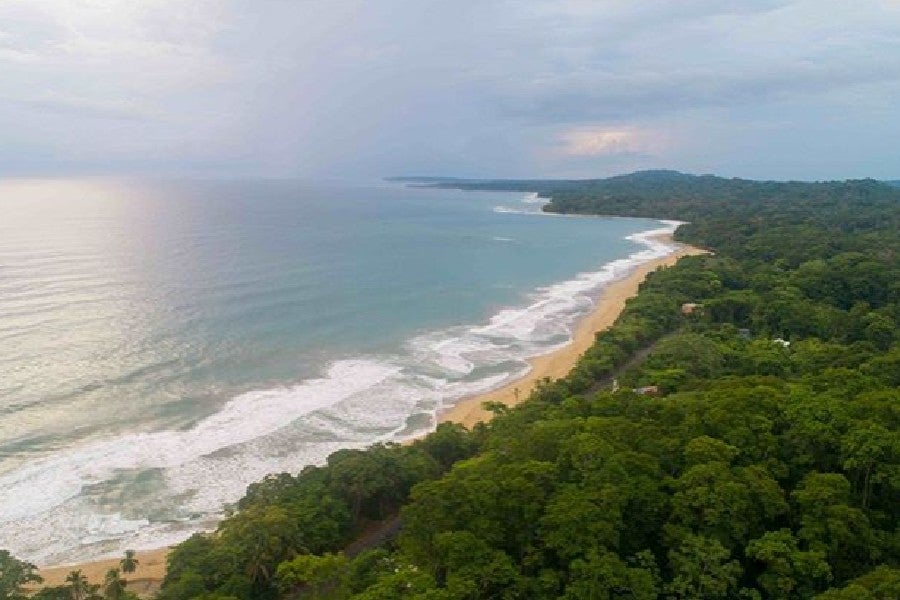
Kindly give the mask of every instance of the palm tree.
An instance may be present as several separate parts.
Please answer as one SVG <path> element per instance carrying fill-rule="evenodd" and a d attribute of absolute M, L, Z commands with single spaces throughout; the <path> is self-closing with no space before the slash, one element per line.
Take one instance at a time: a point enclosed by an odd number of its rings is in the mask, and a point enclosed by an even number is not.
<path fill-rule="evenodd" d="M 122 600 L 125 596 L 127 582 L 121 578 L 119 569 L 109 569 L 106 575 L 103 589 L 104 591 L 104 596 L 106 600 Z"/>
<path fill-rule="evenodd" d="M 72 596 L 72 600 L 85 600 L 88 591 L 89 585 L 86 577 L 81 570 L 75 570 L 70 572 L 65 581 L 70 584 L 70 591 Z"/>
<path fill-rule="evenodd" d="M 120 561 L 121 571 L 128 574 L 135 572 L 139 564 L 138 558 L 136 559 L 134 550 L 126 550 L 124 558 Z"/>

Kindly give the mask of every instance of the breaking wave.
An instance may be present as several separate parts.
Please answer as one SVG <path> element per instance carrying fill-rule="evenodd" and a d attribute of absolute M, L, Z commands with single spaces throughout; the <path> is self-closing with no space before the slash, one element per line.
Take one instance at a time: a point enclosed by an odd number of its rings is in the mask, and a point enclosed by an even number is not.
<path fill-rule="evenodd" d="M 673 246 L 656 238 L 660 234 L 673 232 L 679 222 L 663 221 L 664 227 L 628 236 L 643 246 L 639 252 L 562 282 L 533 291 L 526 306 L 503 308 L 484 323 L 429 332 L 410 339 L 395 355 L 354 357 L 332 362 L 319 377 L 288 386 L 249 392 L 233 397 L 216 412 L 184 430 L 137 432 L 61 450 L 0 476 L 0 539 L 12 553 L 39 563 L 51 564 L 118 553 L 125 548 L 149 548 L 177 542 L 194 532 L 214 526 L 226 506 L 242 497 L 247 485 L 271 472 L 298 471 L 305 465 L 322 463 L 336 449 L 363 447 L 378 441 L 398 440 L 422 433 L 435 425 L 439 412 L 463 398 L 497 387 L 528 372 L 527 359 L 568 343 L 578 319 L 589 311 L 600 288 L 624 276 L 640 264 L 671 253 Z"/>

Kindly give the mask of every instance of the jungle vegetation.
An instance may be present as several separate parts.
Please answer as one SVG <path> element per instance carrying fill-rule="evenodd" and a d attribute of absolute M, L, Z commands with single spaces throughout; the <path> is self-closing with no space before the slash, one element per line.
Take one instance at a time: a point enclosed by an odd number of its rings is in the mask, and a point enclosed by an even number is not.
<path fill-rule="evenodd" d="M 762 182 L 654 171 L 601 180 L 546 182 L 427 182 L 466 188 L 538 191 L 550 200 L 545 210 L 563 213 L 642 216 L 683 220 L 676 238 L 711 251 L 650 274 L 613 327 L 603 333 L 566 378 L 546 382 L 515 409 L 494 405 L 495 419 L 470 431 L 450 423 L 411 445 L 384 444 L 334 453 L 325 465 L 271 476 L 253 486 L 215 533 L 192 537 L 174 549 L 159 600 L 243 598 L 420 599 L 765 599 L 886 600 L 900 597 L 900 226 L 900 189 L 871 180 L 821 183 Z M 0 600 L 16 593 L 2 570 Z M 698 305 L 689 315 L 680 310 L 686 302 Z M 652 395 L 634 391 L 652 386 Z"/>

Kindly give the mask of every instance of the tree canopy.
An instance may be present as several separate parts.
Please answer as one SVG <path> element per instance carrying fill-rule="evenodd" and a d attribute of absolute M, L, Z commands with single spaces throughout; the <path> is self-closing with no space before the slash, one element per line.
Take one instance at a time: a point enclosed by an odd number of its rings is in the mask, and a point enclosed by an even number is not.
<path fill-rule="evenodd" d="M 465 188 L 539 191 L 554 212 L 644 216 L 684 220 L 676 238 L 711 250 L 651 274 L 611 329 L 603 331 L 567 377 L 543 383 L 518 407 L 495 411 L 495 419 L 470 431 L 449 423 L 411 445 L 378 444 L 367 450 L 335 452 L 324 466 L 271 476 L 250 487 L 234 513 L 212 534 L 194 536 L 173 550 L 160 599 L 305 597 L 366 600 L 395 598 L 440 599 L 877 599 L 900 598 L 900 332 L 900 189 L 873 181 L 811 183 L 746 181 L 663 171 L 586 181 L 428 182 Z M 396 522 L 403 522 L 399 535 L 375 536 Z M 641 386 L 657 386 L 658 396 L 635 393 Z M 679 309 L 686 301 L 699 307 L 689 315 Z"/>

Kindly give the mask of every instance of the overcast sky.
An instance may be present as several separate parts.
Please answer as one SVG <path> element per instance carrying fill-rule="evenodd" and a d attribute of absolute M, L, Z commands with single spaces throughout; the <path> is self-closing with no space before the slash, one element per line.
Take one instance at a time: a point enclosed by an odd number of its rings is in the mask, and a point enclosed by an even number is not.
<path fill-rule="evenodd" d="M 486 177 L 589 177 L 655 167 L 758 178 L 829 179 L 851 177 L 900 178 L 900 0 L 571 0 L 567 1 L 287 0 L 0 0 L 0 175 L 129 173 L 367 178 L 395 174 L 432 174 Z"/>

